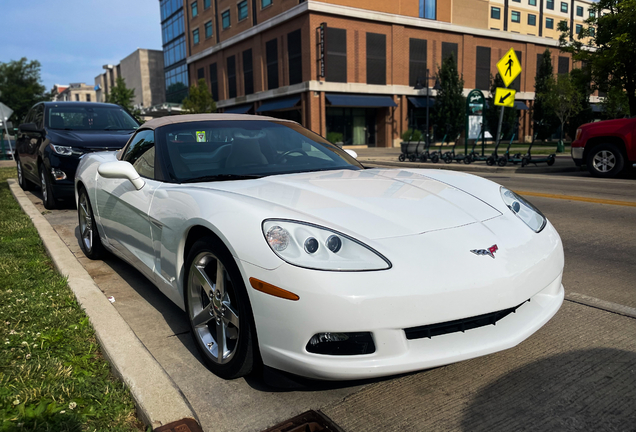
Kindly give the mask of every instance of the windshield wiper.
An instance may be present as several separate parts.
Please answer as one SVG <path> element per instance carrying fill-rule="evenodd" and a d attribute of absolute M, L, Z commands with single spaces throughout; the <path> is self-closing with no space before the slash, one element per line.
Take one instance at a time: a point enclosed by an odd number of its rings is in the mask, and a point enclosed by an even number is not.
<path fill-rule="evenodd" d="M 199 182 L 214 181 L 237 180 L 252 179 L 261 178 L 266 175 L 250 175 L 228 174 L 218 174 L 216 175 L 211 175 L 192 178 L 181 181 L 181 183 L 188 183 Z"/>

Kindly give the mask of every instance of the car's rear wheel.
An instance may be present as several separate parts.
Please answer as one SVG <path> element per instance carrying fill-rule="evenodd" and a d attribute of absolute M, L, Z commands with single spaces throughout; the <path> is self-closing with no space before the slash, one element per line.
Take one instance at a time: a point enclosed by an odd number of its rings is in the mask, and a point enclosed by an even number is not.
<path fill-rule="evenodd" d="M 625 162 L 623 155 L 617 146 L 613 144 L 602 144 L 593 148 L 589 153 L 587 159 L 587 166 L 589 171 L 592 176 L 599 177 L 609 178 L 617 176 L 623 169 Z"/>
<path fill-rule="evenodd" d="M 253 330 L 253 318 L 246 290 L 239 271 L 231 255 L 218 239 L 211 237 L 205 237 L 195 243 L 189 253 L 186 262 L 185 304 L 194 341 L 206 364 L 213 373 L 225 379 L 232 379 L 247 375 L 253 370 L 256 362 L 257 352 Z"/>
<path fill-rule="evenodd" d="M 44 164 L 40 164 L 39 170 L 40 172 L 40 183 L 43 199 L 43 204 L 46 209 L 56 209 L 57 205 L 52 188 L 50 179 L 46 172 Z"/>
<path fill-rule="evenodd" d="M 105 250 L 101 241 L 94 218 L 94 214 L 86 190 L 82 187 L 79 192 L 78 204 L 77 208 L 78 212 L 78 217 L 80 236 L 80 245 L 85 255 L 90 259 L 95 260 L 103 257 Z"/>
<path fill-rule="evenodd" d="M 28 180 L 24 177 L 23 167 L 22 166 L 20 158 L 16 158 L 17 168 L 18 181 L 20 186 L 24 191 L 28 191 L 33 189 L 34 185 Z"/>

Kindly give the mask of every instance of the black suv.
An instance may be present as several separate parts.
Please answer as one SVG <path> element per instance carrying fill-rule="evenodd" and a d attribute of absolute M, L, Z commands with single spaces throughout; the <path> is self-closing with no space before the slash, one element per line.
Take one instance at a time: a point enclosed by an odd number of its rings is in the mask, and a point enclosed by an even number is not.
<path fill-rule="evenodd" d="M 58 200 L 68 199 L 74 197 L 74 177 L 81 156 L 88 152 L 119 150 L 126 144 L 132 132 L 139 127 L 139 123 L 121 106 L 113 104 L 86 102 L 42 102 L 33 106 L 19 127 L 16 146 L 16 159 L 19 183 L 23 190 L 29 190 L 35 185 L 41 185 L 44 207 L 50 209 L 55 208 Z"/>

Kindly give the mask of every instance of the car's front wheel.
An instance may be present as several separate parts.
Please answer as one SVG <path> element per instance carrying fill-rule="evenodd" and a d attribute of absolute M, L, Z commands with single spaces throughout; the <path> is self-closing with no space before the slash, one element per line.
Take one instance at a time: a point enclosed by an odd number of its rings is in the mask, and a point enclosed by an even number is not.
<path fill-rule="evenodd" d="M 613 144 L 602 144 L 593 148 L 589 153 L 587 159 L 587 166 L 591 176 L 608 178 L 615 177 L 622 171 L 625 163 L 623 155 L 617 146 Z"/>
<path fill-rule="evenodd" d="M 42 194 L 44 207 L 49 210 L 54 209 L 58 206 L 54 196 L 50 179 L 46 172 L 45 164 L 40 164 L 39 170 L 40 172 L 40 183 Z"/>
<path fill-rule="evenodd" d="M 231 255 L 218 239 L 211 237 L 205 237 L 195 243 L 189 253 L 186 262 L 185 304 L 195 343 L 209 369 L 221 378 L 232 379 L 247 375 L 253 370 L 258 357 L 255 339 L 252 313 L 247 293 L 238 268 Z"/>
<path fill-rule="evenodd" d="M 18 181 L 21 188 L 25 191 L 27 191 L 32 190 L 34 185 L 30 181 L 25 178 L 23 170 L 23 167 L 19 158 L 16 158 L 17 168 Z"/>
<path fill-rule="evenodd" d="M 78 207 L 77 205 L 80 236 L 80 245 L 85 255 L 90 259 L 96 260 L 101 258 L 104 254 L 105 250 L 100 238 L 94 218 L 94 214 L 92 208 L 86 189 L 82 187 L 79 192 Z"/>

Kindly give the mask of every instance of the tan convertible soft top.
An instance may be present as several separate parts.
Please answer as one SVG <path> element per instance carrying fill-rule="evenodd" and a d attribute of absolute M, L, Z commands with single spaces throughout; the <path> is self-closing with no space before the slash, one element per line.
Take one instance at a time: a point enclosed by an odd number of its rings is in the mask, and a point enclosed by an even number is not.
<path fill-rule="evenodd" d="M 141 128 L 146 129 L 155 129 L 166 125 L 191 122 L 204 121 L 233 120 L 264 120 L 287 121 L 270 117 L 245 114 L 222 114 L 224 113 L 216 114 L 211 113 L 209 114 L 197 114 L 175 115 L 157 118 L 148 121 L 143 124 Z"/>

